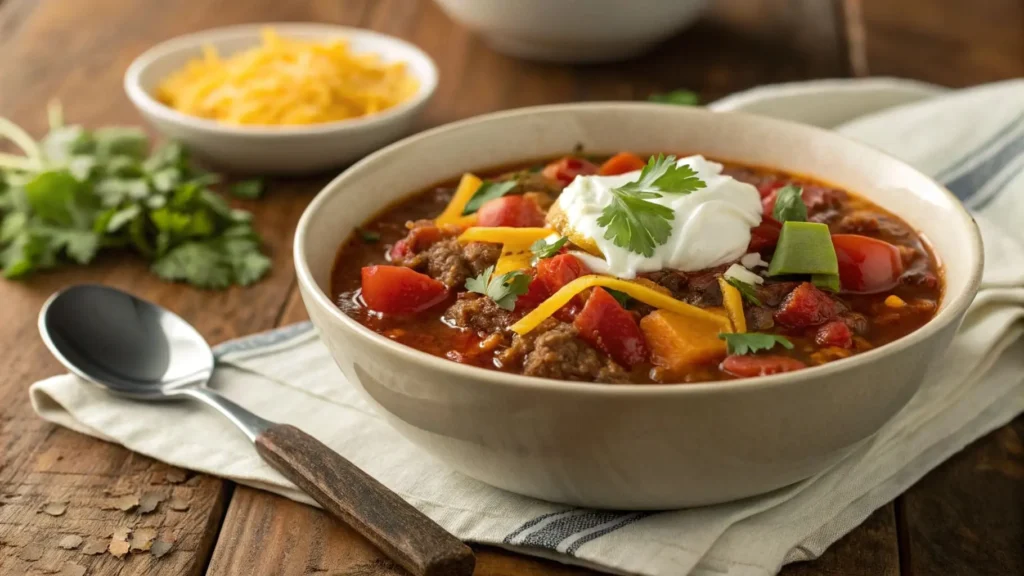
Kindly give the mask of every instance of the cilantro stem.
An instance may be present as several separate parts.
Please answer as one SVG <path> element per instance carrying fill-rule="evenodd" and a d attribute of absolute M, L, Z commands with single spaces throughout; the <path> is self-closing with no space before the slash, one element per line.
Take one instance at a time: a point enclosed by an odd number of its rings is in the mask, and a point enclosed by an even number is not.
<path fill-rule="evenodd" d="M 41 164 L 42 153 L 38 145 L 32 137 L 21 128 L 6 118 L 0 117 L 0 137 L 5 137 L 13 142 L 24 151 L 29 160 L 33 161 L 35 165 Z"/>

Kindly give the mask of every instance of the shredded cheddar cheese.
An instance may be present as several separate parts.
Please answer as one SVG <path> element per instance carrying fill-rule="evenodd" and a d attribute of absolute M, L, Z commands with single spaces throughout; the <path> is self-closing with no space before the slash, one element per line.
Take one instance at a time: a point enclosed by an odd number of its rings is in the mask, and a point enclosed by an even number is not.
<path fill-rule="evenodd" d="M 495 266 L 494 275 L 500 275 L 512 271 L 529 269 L 532 256 L 530 248 L 533 243 L 552 234 L 551 230 L 544 228 L 484 227 L 471 227 L 461 234 L 459 238 L 459 242 L 466 243 L 475 241 L 502 244 L 502 252 Z"/>
<path fill-rule="evenodd" d="M 737 288 L 727 282 L 724 277 L 719 277 L 718 280 L 723 297 L 723 304 L 726 312 L 732 324 L 733 332 L 738 333 L 745 333 L 747 329 L 741 294 Z"/>
<path fill-rule="evenodd" d="M 466 243 L 475 241 L 504 244 L 530 244 L 551 235 L 553 231 L 547 228 L 511 227 L 471 227 L 461 234 L 458 241 Z"/>
<path fill-rule="evenodd" d="M 467 219 L 471 219 L 475 225 L 476 215 L 462 216 L 466 205 L 483 183 L 481 179 L 470 173 L 464 173 L 460 180 L 455 192 L 445 209 L 435 220 L 438 225 L 453 224 L 458 224 Z"/>
<path fill-rule="evenodd" d="M 731 331 L 732 327 L 730 320 L 726 317 L 685 303 L 652 289 L 637 283 L 608 276 L 596 275 L 586 275 L 568 283 L 528 314 L 511 326 L 511 330 L 521 335 L 528 333 L 566 304 L 575 296 L 584 290 L 597 286 L 609 288 L 622 292 L 646 304 L 696 320 L 707 322 L 719 327 L 723 331 Z"/>
<path fill-rule="evenodd" d="M 499 258 L 495 265 L 494 274 L 501 275 L 508 272 L 525 270 L 531 267 L 532 252 L 530 251 L 529 244 L 504 244 Z"/>
<path fill-rule="evenodd" d="M 262 32 L 262 45 L 227 57 L 221 57 L 212 46 L 204 46 L 204 56 L 190 62 L 164 80 L 157 89 L 158 98 L 172 108 L 190 115 L 235 125 L 301 125 L 331 122 L 360 117 L 383 111 L 410 99 L 420 87 L 417 79 L 408 73 L 404 63 L 385 63 L 375 54 L 353 53 L 344 39 L 318 42 L 281 38 L 271 28 Z"/>
<path fill-rule="evenodd" d="M 899 297 L 895 295 L 890 295 L 884 299 L 884 303 L 887 307 L 894 308 L 901 308 L 906 306 L 906 302 Z"/>

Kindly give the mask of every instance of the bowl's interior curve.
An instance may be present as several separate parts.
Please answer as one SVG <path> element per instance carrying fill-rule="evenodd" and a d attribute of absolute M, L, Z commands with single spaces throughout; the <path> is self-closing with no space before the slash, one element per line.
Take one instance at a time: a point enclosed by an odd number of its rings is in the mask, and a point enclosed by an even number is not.
<path fill-rule="evenodd" d="M 823 130 L 756 116 L 635 103 L 601 103 L 541 107 L 502 113 L 430 131 L 405 139 L 357 163 L 325 188 L 304 215 L 295 241 L 300 278 L 305 266 L 321 293 L 330 299 L 330 272 L 339 246 L 355 227 L 401 198 L 459 174 L 539 158 L 563 155 L 581 143 L 587 152 L 612 153 L 616 151 L 698 153 L 713 158 L 774 168 L 817 178 L 864 196 L 905 219 L 928 239 L 939 257 L 946 278 L 945 295 L 935 322 L 963 311 L 975 291 L 980 274 L 980 240 L 971 219 L 949 192 L 910 166 L 876 150 Z"/>

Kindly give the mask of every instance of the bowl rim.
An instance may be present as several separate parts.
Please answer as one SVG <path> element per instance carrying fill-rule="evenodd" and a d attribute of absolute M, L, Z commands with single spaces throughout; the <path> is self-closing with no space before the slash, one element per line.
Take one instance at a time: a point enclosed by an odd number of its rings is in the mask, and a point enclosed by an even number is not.
<path fill-rule="evenodd" d="M 435 92 L 438 84 L 439 74 L 436 62 L 423 50 L 414 44 L 399 38 L 364 28 L 312 22 L 268 22 L 263 23 L 235 25 L 207 29 L 174 37 L 154 45 L 135 58 L 127 68 L 123 78 L 123 89 L 135 106 L 145 113 L 166 122 L 182 125 L 192 130 L 221 135 L 266 138 L 286 136 L 327 134 L 352 129 L 372 128 L 413 112 L 425 103 Z M 270 125 L 231 125 L 182 113 L 158 101 L 142 86 L 141 76 L 160 59 L 180 52 L 200 48 L 205 44 L 234 39 L 258 38 L 260 33 L 270 27 L 286 38 L 290 33 L 307 32 L 354 38 L 360 36 L 390 43 L 417 54 L 426 64 L 426 75 L 410 71 L 420 82 L 417 92 L 413 97 L 381 112 L 361 117 L 317 124 L 276 126 Z"/>
<path fill-rule="evenodd" d="M 366 339 L 400 359 L 430 370 L 448 371 L 483 385 L 561 393 L 624 397 L 656 395 L 698 395 L 736 393 L 787 386 L 828 377 L 889 357 L 930 338 L 960 318 L 973 300 L 981 281 L 983 261 L 982 240 L 977 224 L 959 200 L 944 186 L 903 161 L 879 149 L 818 127 L 742 112 L 722 112 L 645 102 L 590 102 L 534 106 L 486 114 L 442 125 L 405 138 L 379 150 L 352 165 L 328 183 L 305 208 L 296 228 L 293 243 L 293 257 L 298 284 L 311 298 L 303 298 L 306 307 L 316 306 L 356 337 Z M 626 111 L 652 108 L 670 108 L 681 114 L 723 114 L 776 125 L 787 130 L 799 130 L 835 139 L 854 150 L 879 155 L 904 166 L 923 177 L 949 198 L 953 211 L 970 236 L 970 242 L 961 253 L 968 261 L 969 276 L 963 290 L 955 295 L 944 290 L 943 298 L 948 304 L 923 326 L 902 338 L 860 354 L 793 372 L 766 376 L 738 378 L 733 380 L 648 385 L 610 385 L 602 383 L 567 381 L 502 372 L 453 362 L 396 342 L 367 328 L 342 312 L 318 286 L 307 261 L 305 246 L 310 227 L 319 209 L 343 187 L 345 180 L 364 166 L 411 143 L 431 138 L 441 133 L 488 122 L 542 113 L 574 112 L 583 109 Z M 938 254 L 941 263 L 944 255 Z"/>

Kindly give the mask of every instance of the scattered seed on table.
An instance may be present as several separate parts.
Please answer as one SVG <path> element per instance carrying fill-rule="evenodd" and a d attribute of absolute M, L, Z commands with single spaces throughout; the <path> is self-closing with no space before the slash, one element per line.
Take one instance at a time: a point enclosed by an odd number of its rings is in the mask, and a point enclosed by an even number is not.
<path fill-rule="evenodd" d="M 82 547 L 81 552 L 82 554 L 91 555 L 96 555 L 104 553 L 108 547 L 107 541 L 97 540 L 89 541 Z"/>
<path fill-rule="evenodd" d="M 146 492 L 141 496 L 139 507 L 139 512 L 142 514 L 147 514 L 153 512 L 157 507 L 166 497 L 156 492 Z"/>
<path fill-rule="evenodd" d="M 129 552 L 130 548 L 128 541 L 112 539 L 108 548 L 111 555 L 118 558 L 122 558 Z"/>
<path fill-rule="evenodd" d="M 68 502 L 51 502 L 45 504 L 41 507 L 41 511 L 52 516 L 62 516 L 66 511 Z"/>
<path fill-rule="evenodd" d="M 82 536 L 74 535 L 67 535 L 59 541 L 58 546 L 63 549 L 68 550 L 72 550 L 76 548 L 82 544 L 83 540 Z"/>
<path fill-rule="evenodd" d="M 152 545 L 151 549 L 151 553 L 153 557 L 159 558 L 163 556 L 169 552 L 173 546 L 173 542 L 167 542 L 160 540 L 156 540 Z"/>
<path fill-rule="evenodd" d="M 131 538 L 130 547 L 130 551 L 146 551 L 150 550 L 152 544 L 157 535 L 156 530 L 149 528 L 141 528 L 134 531 Z"/>
<path fill-rule="evenodd" d="M 101 508 L 105 510 L 119 510 L 127 512 L 140 505 L 140 500 L 138 496 L 130 495 L 126 495 L 104 503 Z"/>

